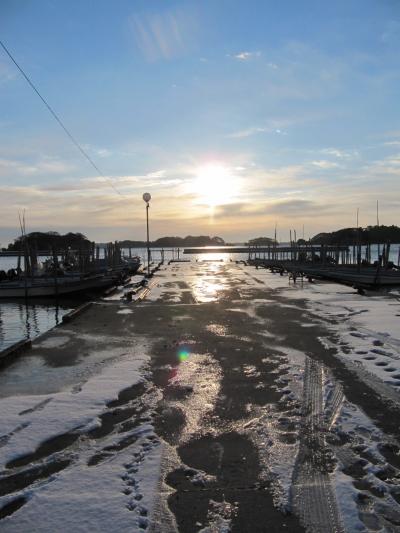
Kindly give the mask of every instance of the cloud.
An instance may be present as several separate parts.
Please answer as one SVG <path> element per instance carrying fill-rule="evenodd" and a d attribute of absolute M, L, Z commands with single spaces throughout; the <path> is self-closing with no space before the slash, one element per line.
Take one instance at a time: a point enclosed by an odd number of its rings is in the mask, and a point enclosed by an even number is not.
<path fill-rule="evenodd" d="M 315 212 L 316 208 L 320 209 L 320 204 L 317 202 L 312 200 L 306 199 L 289 198 L 289 199 L 278 200 L 274 202 L 270 202 L 268 205 L 268 211 L 271 213 L 275 213 L 283 215 L 287 214 L 291 215 L 296 214 L 305 214 L 305 212 L 309 211 Z"/>
<path fill-rule="evenodd" d="M 64 161 L 46 156 L 42 156 L 42 157 L 31 159 L 31 161 L 24 160 L 0 159 L 0 176 L 6 177 L 9 179 L 16 177 L 43 175 L 61 175 L 71 171 L 74 168 L 71 164 Z"/>
<path fill-rule="evenodd" d="M 267 121 L 265 125 L 259 126 L 253 126 L 240 130 L 230 133 L 225 137 L 235 139 L 245 138 L 262 133 L 272 133 L 280 135 L 288 135 L 284 128 L 290 125 L 292 122 L 291 120 L 283 119 L 272 119 Z"/>
<path fill-rule="evenodd" d="M 97 192 L 101 194 L 109 192 L 112 193 L 112 185 L 122 194 L 131 194 L 134 190 L 140 192 L 144 184 L 148 187 L 158 187 L 162 189 L 173 185 L 177 185 L 181 183 L 181 179 L 164 179 L 166 176 L 166 170 L 159 170 L 142 175 L 108 176 L 99 176 L 66 181 L 54 184 L 53 183 L 40 186 L 40 189 L 50 193 L 59 191 L 70 192 L 72 193 L 78 191 L 82 194 L 86 194 L 91 196 Z"/>
<path fill-rule="evenodd" d="M 29 228 L 83 231 L 93 238 L 104 240 L 108 238 L 141 237 L 143 230 L 143 207 L 142 194 L 146 187 L 152 195 L 152 233 L 154 237 L 166 234 L 213 233 L 228 239 L 249 238 L 262 231 L 264 235 L 277 220 L 284 239 L 288 228 L 305 223 L 313 234 L 325 229 L 336 229 L 339 219 L 344 225 L 352 223 L 355 203 L 360 207 L 366 220 L 372 219 L 375 202 L 378 196 L 383 209 L 385 202 L 393 202 L 393 196 L 399 193 L 400 173 L 400 154 L 395 150 L 389 156 L 352 170 L 351 175 L 342 163 L 347 161 L 347 151 L 332 147 L 309 152 L 314 155 L 323 151 L 334 160 L 313 158 L 302 153 L 300 163 L 271 167 L 262 165 L 252 153 L 237 153 L 233 156 L 220 157 L 239 182 L 239 190 L 227 205 L 215 206 L 212 218 L 209 205 L 200 205 L 198 194 L 188 192 L 188 186 L 204 160 L 187 155 L 170 166 L 160 166 L 136 175 L 111 175 L 105 179 L 100 176 L 73 179 L 59 174 L 49 175 L 46 183 L 18 187 L 18 183 L 0 186 L 0 207 L 5 227 L 15 227 L 18 210 L 27 208 Z M 396 213 L 396 209 L 388 204 L 384 211 L 390 224 Z M 326 168 L 337 168 L 334 181 L 330 173 Z M 110 185 L 110 179 L 122 195 L 115 194 Z M 42 157 L 40 161 L 46 164 L 55 162 Z M 275 123 L 268 123 L 268 127 L 278 129 Z M 17 166 L 22 162 L 14 161 Z"/>
<path fill-rule="evenodd" d="M 391 141 L 385 142 L 382 144 L 385 146 L 400 146 L 400 140 L 395 140 Z"/>
<path fill-rule="evenodd" d="M 376 135 L 376 137 L 391 138 L 394 140 L 398 139 L 400 136 L 400 130 L 392 130 Z"/>
<path fill-rule="evenodd" d="M 359 152 L 356 150 L 344 150 L 336 148 L 328 148 L 320 150 L 320 153 L 337 157 L 339 159 L 350 159 L 359 156 Z"/>
<path fill-rule="evenodd" d="M 0 159 L 0 176 L 10 176 L 10 174 L 15 177 L 15 174 L 20 175 L 24 175 L 22 176 L 33 174 L 37 171 L 37 166 L 27 164 L 20 161 L 7 159 L 2 158 L 4 159 Z"/>
<path fill-rule="evenodd" d="M 0 62 L 0 85 L 4 84 L 15 79 L 17 75 L 17 73 L 16 69 L 12 69 L 10 65 L 6 64 L 7 63 Z"/>
<path fill-rule="evenodd" d="M 373 179 L 377 183 L 381 182 L 385 178 L 387 179 L 394 178 L 395 180 L 400 180 L 400 154 L 391 154 L 385 158 L 375 161 L 369 165 L 365 165 L 364 172 Z M 391 192 L 394 192 L 393 189 L 390 189 Z M 396 184 L 400 182 L 398 181 Z"/>
<path fill-rule="evenodd" d="M 166 170 L 162 169 L 162 170 L 155 171 L 148 174 L 147 175 L 146 177 L 151 178 L 161 178 L 165 177 L 166 173 Z"/>
<path fill-rule="evenodd" d="M 312 161 L 311 164 L 319 168 L 328 170 L 329 169 L 337 168 L 339 167 L 338 163 L 326 160 L 319 160 L 315 161 Z"/>
<path fill-rule="evenodd" d="M 150 14 L 136 14 L 130 17 L 129 22 L 136 44 L 148 61 L 156 61 L 161 59 L 168 60 L 186 53 L 190 46 L 193 37 L 195 26 L 194 21 L 195 17 L 186 9 L 183 8 Z"/>
<path fill-rule="evenodd" d="M 261 56 L 261 52 L 260 51 L 252 52 L 247 51 L 243 51 L 233 56 L 236 59 L 240 61 L 247 61 L 252 59 L 256 57 L 260 57 Z"/>
<path fill-rule="evenodd" d="M 381 39 L 383 43 L 388 44 L 392 43 L 394 41 L 398 42 L 400 35 L 400 22 L 396 20 L 390 20 L 387 24 L 385 29 L 381 36 Z"/>
<path fill-rule="evenodd" d="M 231 138 L 236 139 L 249 137 L 260 133 L 263 133 L 271 131 L 270 129 L 263 127 L 251 127 L 246 129 L 237 131 L 227 135 L 227 138 Z"/>
<path fill-rule="evenodd" d="M 96 152 L 97 155 L 102 158 L 110 157 L 112 155 L 112 151 L 102 148 L 104 149 L 98 149 Z"/>
<path fill-rule="evenodd" d="M 321 217 L 329 215 L 337 211 L 337 206 L 333 205 L 327 201 L 308 198 L 280 198 L 271 200 L 265 199 L 259 201 L 257 205 L 252 202 L 238 202 L 223 206 L 218 206 L 215 211 L 214 216 L 219 219 L 239 219 L 237 220 L 252 219 L 259 220 L 261 216 L 265 220 L 275 218 L 279 215 L 279 220 L 288 219 L 290 220 L 300 216 L 305 218 L 317 216 Z"/>

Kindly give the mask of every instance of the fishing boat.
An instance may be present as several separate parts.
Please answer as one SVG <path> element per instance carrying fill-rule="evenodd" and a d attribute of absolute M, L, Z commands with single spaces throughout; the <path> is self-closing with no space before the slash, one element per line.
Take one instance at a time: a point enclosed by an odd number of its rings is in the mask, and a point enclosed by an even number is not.
<path fill-rule="evenodd" d="M 57 297 L 97 290 L 103 290 L 121 283 L 130 275 L 136 273 L 140 265 L 140 257 L 122 258 L 121 249 L 117 244 L 109 243 L 104 253 L 104 257 L 100 258 L 99 249 L 94 247 L 94 242 L 89 250 L 79 250 L 75 251 L 70 248 L 63 251 L 51 251 L 43 261 L 38 261 L 38 254 L 27 247 L 24 253 L 23 262 L 19 254 L 17 268 L 12 268 L 7 272 L 0 270 L 0 299 L 12 298 Z M 23 271 L 21 266 L 25 267 Z"/>
<path fill-rule="evenodd" d="M 65 295 L 71 295 L 88 291 L 101 290 L 116 285 L 120 282 L 121 278 L 118 274 L 112 273 L 107 274 L 99 274 L 83 276 L 78 274 L 74 274 L 63 276 L 50 277 L 46 276 L 38 277 L 4 280 L 0 282 L 0 298 L 4 299 L 9 298 L 53 297 L 57 297 Z"/>
<path fill-rule="evenodd" d="M 136 274 L 141 264 L 141 260 L 139 256 L 134 256 L 130 257 L 126 256 L 123 256 L 122 260 L 122 264 L 127 270 L 131 275 Z"/>

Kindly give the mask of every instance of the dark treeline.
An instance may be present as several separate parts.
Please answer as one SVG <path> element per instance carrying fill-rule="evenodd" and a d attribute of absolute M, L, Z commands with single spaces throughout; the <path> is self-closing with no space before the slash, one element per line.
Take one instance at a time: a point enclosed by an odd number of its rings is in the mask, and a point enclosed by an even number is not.
<path fill-rule="evenodd" d="M 68 248 L 79 249 L 89 248 L 91 244 L 85 235 L 78 233 L 74 233 L 70 232 L 64 235 L 62 235 L 57 232 L 51 231 L 47 232 L 33 232 L 26 235 L 25 239 L 30 248 L 40 251 L 63 250 Z M 12 251 L 19 251 L 24 249 L 24 237 L 21 236 L 16 238 L 13 243 L 9 244 L 7 250 Z"/>
<path fill-rule="evenodd" d="M 80 249 L 89 248 L 91 244 L 87 237 L 81 233 L 69 233 L 62 235 L 57 232 L 50 231 L 48 232 L 33 232 L 26 235 L 26 241 L 30 248 L 40 251 L 64 250 L 70 247 L 72 249 Z M 188 236 L 184 237 L 162 237 L 150 243 L 151 247 L 190 247 L 213 246 L 224 246 L 225 242 L 221 237 L 197 236 Z M 120 248 L 141 248 L 146 247 L 146 241 L 123 240 L 118 242 Z M 19 236 L 14 242 L 8 245 L 7 251 L 19 251 L 24 248 L 23 237 Z"/>
<path fill-rule="evenodd" d="M 391 242 L 392 243 L 400 243 L 400 228 L 396 226 L 382 226 L 369 226 L 365 228 L 346 228 L 328 233 L 320 233 L 311 238 L 311 242 L 315 244 L 353 244 L 358 243 L 362 244 Z"/>
<path fill-rule="evenodd" d="M 252 246 L 266 246 L 273 245 L 275 242 L 275 240 L 271 238 L 267 237 L 259 237 L 257 238 L 251 239 L 246 243 L 245 244 Z"/>
<path fill-rule="evenodd" d="M 151 247 L 190 247 L 213 246 L 221 246 L 225 245 L 225 241 L 221 237 L 215 236 L 216 237 L 202 236 L 187 236 L 185 237 L 162 237 L 150 243 Z M 125 240 L 123 241 L 119 241 L 119 245 L 123 248 L 146 247 L 146 241 L 137 241 Z"/>

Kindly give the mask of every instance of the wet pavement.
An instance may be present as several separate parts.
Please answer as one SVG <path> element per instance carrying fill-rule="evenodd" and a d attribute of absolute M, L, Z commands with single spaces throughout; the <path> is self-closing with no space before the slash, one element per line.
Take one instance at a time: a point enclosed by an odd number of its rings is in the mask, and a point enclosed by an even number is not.
<path fill-rule="evenodd" d="M 6 402 L 11 397 L 25 398 L 25 408 L 17 414 L 31 426 L 17 426 L 6 432 L 0 431 L 0 447 L 5 446 L 3 469 L 0 476 L 0 526 L 6 531 L 28 531 L 28 520 L 47 507 L 47 499 L 31 498 L 44 493 L 55 476 L 60 487 L 70 471 L 78 477 L 87 471 L 122 479 L 128 530 L 163 532 L 281 532 L 400 531 L 400 464 L 399 431 L 400 395 L 395 388 L 355 374 L 337 354 L 341 341 L 335 331 L 344 318 L 339 316 L 323 317 L 308 305 L 307 296 L 291 298 L 287 279 L 240 264 L 221 262 L 195 262 L 166 265 L 155 275 L 146 299 L 130 304 L 114 301 L 98 303 L 74 321 L 38 338 L 31 351 L 0 373 L 0 394 Z M 32 413 L 45 413 L 64 394 L 62 400 L 77 409 L 87 400 L 87 385 L 97 378 L 94 397 L 105 384 L 109 370 L 114 368 L 113 387 L 106 399 L 89 404 L 95 424 L 75 418 L 44 432 L 36 447 L 28 442 L 15 451 L 10 445 L 32 427 Z M 158 469 L 150 490 L 147 486 L 145 457 L 157 458 Z M 59 532 L 71 527 L 62 515 L 63 506 L 52 503 L 52 524 L 63 524 Z M 89 526 L 98 531 L 107 529 L 93 518 Z M 127 531 L 125 523 L 114 522 L 113 531 Z M 117 373 L 119 366 L 139 363 L 130 370 Z"/>

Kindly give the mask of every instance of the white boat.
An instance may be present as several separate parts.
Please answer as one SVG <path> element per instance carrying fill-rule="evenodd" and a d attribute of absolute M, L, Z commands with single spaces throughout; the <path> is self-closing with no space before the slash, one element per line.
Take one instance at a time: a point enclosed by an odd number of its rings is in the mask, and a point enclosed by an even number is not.
<path fill-rule="evenodd" d="M 141 260 L 139 256 L 135 256 L 131 257 L 125 255 L 122 259 L 122 266 L 128 270 L 130 274 L 135 274 L 138 270 L 140 266 L 141 262 Z"/>

